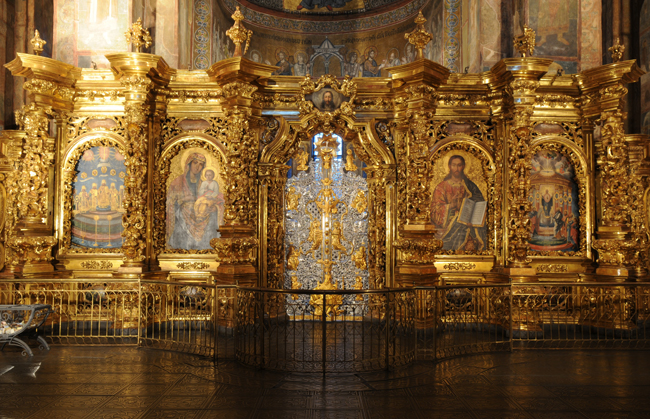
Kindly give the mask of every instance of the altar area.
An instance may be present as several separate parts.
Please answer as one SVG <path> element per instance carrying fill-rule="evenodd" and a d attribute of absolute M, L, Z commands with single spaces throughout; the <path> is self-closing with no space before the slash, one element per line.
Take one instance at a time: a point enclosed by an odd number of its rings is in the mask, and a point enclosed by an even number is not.
<path fill-rule="evenodd" d="M 418 57 L 412 62 L 391 67 L 375 78 L 275 76 L 276 67 L 243 58 L 252 34 L 237 11 L 229 35 L 236 46 L 234 56 L 215 63 L 207 70 L 171 69 L 160 56 L 139 52 L 151 39 L 138 21 L 127 35 L 136 51 L 108 54 L 111 69 L 82 69 L 41 56 L 21 53 L 6 66 L 15 77 L 22 77 L 31 102 L 17 113 L 20 130 L 2 131 L 0 165 L 1 224 L 0 253 L 2 302 L 40 301 L 51 297 L 80 319 L 122 325 L 124 330 L 158 322 L 218 318 L 231 328 L 237 316 L 234 299 L 246 298 L 237 287 L 285 291 L 274 300 L 273 310 L 296 307 L 293 318 L 357 320 L 396 295 L 415 326 L 425 324 L 441 312 L 428 309 L 408 288 L 529 284 L 518 291 L 525 299 L 550 292 L 578 296 L 571 284 L 595 284 L 583 294 L 604 292 L 597 283 L 637 284 L 648 280 L 648 196 L 650 161 L 647 136 L 624 133 L 626 85 L 643 75 L 635 61 L 620 61 L 620 47 L 612 47 L 614 62 L 573 75 L 548 74 L 553 60 L 534 57 L 534 36 L 528 30 L 514 41 L 522 57 L 504 59 L 480 74 L 456 74 L 421 55 L 431 37 L 420 14 L 415 31 L 405 35 Z M 648 311 L 647 296 L 613 289 L 624 307 L 588 302 L 626 317 L 620 324 L 633 324 L 632 314 Z M 488 313 L 488 307 L 514 308 L 502 290 L 469 298 L 476 315 Z M 177 309 L 165 319 L 164 309 L 151 309 L 164 300 Z M 362 312 L 343 312 L 341 307 L 366 304 Z M 396 290 L 380 298 L 363 292 Z M 431 299 L 453 301 L 434 293 Z M 384 322 L 386 310 L 375 317 Z M 542 314 L 532 323 L 543 324 Z M 239 311 L 241 320 L 251 313 Z"/>

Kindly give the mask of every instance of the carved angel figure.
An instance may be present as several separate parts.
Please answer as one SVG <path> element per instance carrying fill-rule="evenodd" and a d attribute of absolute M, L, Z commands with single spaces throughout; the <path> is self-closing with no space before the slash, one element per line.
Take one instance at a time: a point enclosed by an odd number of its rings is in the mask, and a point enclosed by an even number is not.
<path fill-rule="evenodd" d="M 355 171 L 359 168 L 354 164 L 354 157 L 352 151 L 352 149 L 348 149 L 347 152 L 345 170 L 350 171 Z"/>
<path fill-rule="evenodd" d="M 301 253 L 300 249 L 295 247 L 292 245 L 290 245 L 288 254 L 287 263 L 288 269 L 293 271 L 297 270 L 299 263 L 299 257 Z"/>
<path fill-rule="evenodd" d="M 286 209 L 289 210 L 297 210 L 298 208 L 300 196 L 295 190 L 295 187 L 291 186 L 286 196 L 287 202 Z"/>
<path fill-rule="evenodd" d="M 352 203 L 352 207 L 357 210 L 360 214 L 364 212 L 366 210 L 367 206 L 367 202 L 365 194 L 365 192 L 361 190 L 359 190 Z"/>
<path fill-rule="evenodd" d="M 347 249 L 342 245 L 341 240 L 345 240 L 342 233 L 342 227 L 340 222 L 336 221 L 333 225 L 332 234 L 332 247 L 334 250 L 338 250 L 342 252 L 347 255 Z"/>
<path fill-rule="evenodd" d="M 299 171 L 305 171 L 309 169 L 308 164 L 309 154 L 306 150 L 301 150 L 296 158 L 298 164 L 297 169 Z"/>
<path fill-rule="evenodd" d="M 321 224 L 319 220 L 313 220 L 310 225 L 308 240 L 310 242 L 312 242 L 312 246 L 309 252 L 313 252 L 319 249 L 321 245 L 322 239 L 322 233 Z"/>
<path fill-rule="evenodd" d="M 357 251 L 352 254 L 351 259 L 351 260 L 355 262 L 356 269 L 365 270 L 367 269 L 366 256 L 366 250 L 364 246 L 360 246 Z"/>

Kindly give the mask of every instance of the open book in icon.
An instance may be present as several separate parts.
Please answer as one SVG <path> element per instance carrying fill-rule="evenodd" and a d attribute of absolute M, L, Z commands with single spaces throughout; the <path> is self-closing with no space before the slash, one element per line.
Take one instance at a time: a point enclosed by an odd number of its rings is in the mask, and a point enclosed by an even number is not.
<path fill-rule="evenodd" d="M 487 201 L 475 201 L 465 197 L 461 206 L 458 221 L 460 223 L 468 226 L 479 227 L 483 227 L 485 222 L 487 209 Z"/>

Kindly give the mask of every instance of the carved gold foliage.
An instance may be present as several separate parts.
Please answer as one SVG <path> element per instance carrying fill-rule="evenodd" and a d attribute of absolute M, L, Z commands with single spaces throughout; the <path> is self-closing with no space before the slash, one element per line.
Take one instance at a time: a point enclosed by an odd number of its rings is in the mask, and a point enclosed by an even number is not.
<path fill-rule="evenodd" d="M 53 142 L 48 141 L 48 110 L 38 107 L 33 102 L 28 106 L 23 106 L 22 110 L 17 112 L 16 120 L 26 133 L 23 143 L 22 157 L 18 162 L 15 190 L 7 190 L 11 194 L 15 194 L 16 217 L 21 218 L 43 219 L 47 217 L 48 177 L 49 166 L 53 158 Z"/>
<path fill-rule="evenodd" d="M 564 273 L 568 272 L 568 265 L 564 264 L 540 264 L 536 266 L 536 271 L 540 273 Z"/>
<path fill-rule="evenodd" d="M 631 240 L 601 239 L 596 239 L 593 246 L 598 252 L 598 265 L 623 266 L 637 266 L 639 262 L 638 255 L 638 250 L 637 243 Z"/>
<path fill-rule="evenodd" d="M 168 91 L 166 95 L 167 102 L 175 102 L 184 103 L 188 102 L 193 103 L 201 103 L 216 102 L 220 101 L 223 96 L 223 92 L 221 89 L 211 90 L 207 89 L 203 90 L 180 90 Z"/>
<path fill-rule="evenodd" d="M 530 148 L 530 118 L 533 112 L 532 107 L 523 106 L 514 108 L 512 116 L 512 124 L 508 141 L 509 148 L 508 171 L 510 181 L 508 193 L 509 215 L 507 220 L 508 230 L 508 245 L 509 253 L 508 260 L 516 266 L 524 266 L 531 261 L 529 255 L 530 223 L 529 216 L 531 205 L 528 199 L 530 180 L 531 160 L 532 156 Z"/>
<path fill-rule="evenodd" d="M 227 140 L 227 156 L 228 164 L 224 166 L 224 178 L 226 179 L 225 210 L 224 222 L 228 225 L 234 224 L 256 226 L 257 212 L 256 186 L 258 172 L 257 161 L 259 146 L 259 141 L 249 128 L 250 109 L 234 107 L 226 109 L 228 123 L 225 129 L 225 133 Z"/>
<path fill-rule="evenodd" d="M 67 119 L 68 142 L 71 142 L 79 136 L 92 131 L 99 131 L 106 130 L 106 128 L 99 128 L 91 129 L 88 125 L 89 122 L 93 120 L 107 120 L 109 119 L 115 122 L 114 126 L 107 130 L 125 138 L 127 137 L 127 124 L 125 116 L 105 115 L 94 115 L 92 116 L 85 116 L 81 117 L 77 116 L 72 116 Z"/>
<path fill-rule="evenodd" d="M 218 161 L 222 171 L 225 166 L 222 155 L 216 147 L 211 143 L 205 140 L 189 137 L 191 138 L 182 138 L 169 148 L 166 152 L 157 162 L 156 167 L 157 169 L 154 173 L 154 217 L 153 238 L 154 250 L 157 256 L 162 253 L 187 254 L 210 254 L 215 252 L 211 249 L 197 250 L 175 249 L 166 249 L 166 223 L 167 187 L 171 170 L 171 163 L 173 159 L 187 149 L 191 148 L 200 147 L 210 153 Z M 162 127 L 174 127 L 173 121 L 168 120 L 169 124 Z M 171 130 L 162 135 L 165 139 L 170 132 L 175 132 Z"/>
<path fill-rule="evenodd" d="M 459 94 L 438 94 L 436 98 L 438 105 L 443 106 L 457 107 L 478 106 L 482 106 L 486 104 L 486 97 L 483 95 Z"/>
<path fill-rule="evenodd" d="M 222 93 L 225 98 L 230 98 L 238 96 L 249 98 L 257 91 L 257 87 L 247 83 L 236 81 L 237 82 L 228 83 L 222 87 Z"/>
<path fill-rule="evenodd" d="M 37 94 L 50 96 L 61 99 L 65 101 L 72 101 L 75 94 L 75 90 L 64 86 L 61 86 L 53 82 L 36 78 L 28 79 L 23 85 L 23 88 L 28 91 Z"/>
<path fill-rule="evenodd" d="M 177 269 L 188 270 L 205 270 L 209 268 L 211 264 L 204 262 L 180 262 L 176 264 Z"/>
<path fill-rule="evenodd" d="M 35 55 L 40 56 L 44 49 L 44 46 L 47 42 L 42 39 L 41 40 L 40 34 L 38 30 L 35 30 L 35 32 L 34 36 L 30 41 L 31 46 L 32 44 L 33 50 Z"/>
<path fill-rule="evenodd" d="M 77 90 L 74 96 L 75 102 L 82 99 L 92 102 L 96 100 L 107 102 L 116 102 L 120 99 L 124 97 L 124 93 L 119 90 Z"/>
<path fill-rule="evenodd" d="M 582 124 L 578 123 L 568 122 L 544 121 L 535 121 L 533 124 L 532 140 L 549 134 L 539 133 L 537 130 L 540 125 L 553 125 L 561 128 L 562 132 L 560 133 L 550 135 L 563 137 L 583 148 L 583 150 L 585 145 L 582 128 Z"/>
<path fill-rule="evenodd" d="M 91 148 L 100 146 L 111 147 L 118 149 L 120 153 L 125 154 L 123 146 L 115 139 L 108 137 L 94 137 L 78 145 L 69 155 L 63 166 L 61 173 L 62 211 L 63 211 L 62 222 L 63 225 L 61 246 L 59 250 L 60 254 L 71 253 L 120 253 L 122 248 L 93 248 L 71 247 L 71 239 L 74 198 L 73 183 L 78 173 L 75 170 L 77 163 L 85 151 Z"/>
<path fill-rule="evenodd" d="M 454 271 L 471 270 L 476 268 L 476 264 L 475 263 L 467 262 L 453 262 L 443 265 L 443 269 L 448 270 Z"/>
<path fill-rule="evenodd" d="M 628 156 L 628 149 L 624 133 L 624 114 L 618 110 L 611 112 L 605 112 L 600 116 L 603 122 L 601 148 L 600 152 L 601 160 L 600 170 L 601 184 L 601 191 L 603 206 L 602 223 L 606 226 L 620 226 L 628 224 L 630 216 L 630 199 L 627 188 L 629 163 Z"/>
<path fill-rule="evenodd" d="M 147 203 L 148 199 L 147 180 L 148 135 L 145 123 L 148 117 L 149 107 L 142 102 L 128 102 L 125 106 L 125 112 L 128 124 L 127 128 L 128 136 L 125 154 L 126 177 L 124 181 L 125 187 L 125 195 L 123 206 L 125 211 L 122 221 L 124 228 L 122 235 L 124 239 L 122 247 L 125 261 L 129 263 L 137 263 L 144 260 L 144 254 L 147 244 L 146 232 L 147 228 Z M 144 86 L 150 86 L 146 82 Z"/>
<path fill-rule="evenodd" d="M 56 238 L 52 236 L 13 236 L 8 239 L 6 244 L 12 251 L 14 257 L 6 263 L 9 265 L 16 266 L 20 264 L 43 262 L 49 262 L 53 259 L 52 252 L 52 248 L 56 243 Z"/>
<path fill-rule="evenodd" d="M 515 96 L 518 95 L 528 95 L 535 94 L 535 92 L 539 86 L 540 82 L 536 80 L 520 79 L 515 79 L 508 84 L 506 89 L 509 95 Z"/>
<path fill-rule="evenodd" d="M 536 102 L 537 106 L 554 108 L 558 107 L 565 108 L 573 107 L 576 101 L 576 99 L 568 95 L 558 94 L 544 94 L 542 95 L 537 95 L 537 99 Z"/>
<path fill-rule="evenodd" d="M 608 48 L 608 50 L 611 54 L 612 62 L 615 63 L 619 62 L 623 56 L 625 50 L 625 46 L 621 44 L 620 45 L 620 40 L 621 39 L 617 38 L 616 42 L 612 47 Z"/>
<path fill-rule="evenodd" d="M 266 242 L 267 252 L 267 285 L 272 288 L 283 288 L 284 280 L 285 235 L 284 222 L 285 203 L 284 198 L 289 166 L 282 164 L 266 164 L 259 167 L 261 181 L 265 183 L 267 187 L 267 238 Z M 287 264 L 290 270 L 296 270 L 299 263 L 300 249 L 292 247 L 288 250 Z M 288 193 L 287 200 L 292 200 Z M 295 198 L 296 206 L 298 201 Z"/>
<path fill-rule="evenodd" d="M 513 41 L 513 45 L 521 55 L 522 57 L 526 57 L 527 55 L 532 56 L 534 52 L 535 46 L 535 31 L 529 27 L 525 23 L 523 34 L 518 36 L 514 37 Z"/>
<path fill-rule="evenodd" d="M 394 247 L 400 250 L 403 256 L 403 261 L 414 264 L 433 264 L 435 261 L 435 255 L 442 247 L 442 241 L 435 239 L 423 239 L 401 238 L 394 242 Z"/>
<path fill-rule="evenodd" d="M 210 245 L 215 249 L 217 261 L 222 263 L 231 264 L 244 264 L 253 263 L 255 259 L 252 254 L 252 250 L 258 247 L 258 239 L 253 237 L 237 238 L 221 238 L 215 238 L 211 240 Z"/>
<path fill-rule="evenodd" d="M 407 201 L 406 216 L 409 224 L 414 223 L 430 223 L 430 206 L 431 196 L 430 183 L 431 175 L 429 157 L 429 136 L 427 130 L 429 120 L 432 116 L 430 112 L 420 111 L 407 111 L 408 125 L 407 138 L 408 144 L 407 185 L 406 184 Z"/>
<path fill-rule="evenodd" d="M 81 264 L 82 267 L 86 269 L 101 270 L 105 270 L 112 269 L 114 264 L 110 261 L 98 261 L 94 260 L 92 261 L 83 261 Z"/>
<path fill-rule="evenodd" d="M 125 36 L 127 44 L 132 44 L 136 48 L 136 52 L 141 52 L 142 47 L 149 48 L 152 44 L 152 38 L 150 35 L 149 31 L 142 26 L 142 19 L 138 17 L 138 20 L 125 32 Z"/>

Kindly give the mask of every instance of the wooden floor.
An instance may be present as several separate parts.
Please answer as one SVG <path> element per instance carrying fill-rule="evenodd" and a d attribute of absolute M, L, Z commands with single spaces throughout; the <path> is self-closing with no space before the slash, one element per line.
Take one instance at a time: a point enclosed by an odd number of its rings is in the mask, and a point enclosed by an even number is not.
<path fill-rule="evenodd" d="M 49 351 L 35 350 L 34 357 L 23 357 L 17 348 L 6 348 L 0 355 L 0 418 L 256 418 L 397 418 L 402 419 L 423 418 L 650 418 L 650 351 L 557 351 L 531 350 L 459 357 L 438 362 L 421 362 L 395 371 L 351 374 L 286 373 L 256 370 L 228 361 L 215 366 L 210 359 L 164 351 L 126 347 L 69 347 L 55 346 Z"/>

